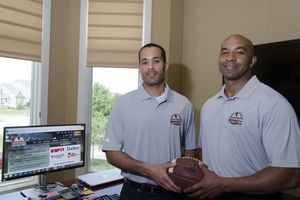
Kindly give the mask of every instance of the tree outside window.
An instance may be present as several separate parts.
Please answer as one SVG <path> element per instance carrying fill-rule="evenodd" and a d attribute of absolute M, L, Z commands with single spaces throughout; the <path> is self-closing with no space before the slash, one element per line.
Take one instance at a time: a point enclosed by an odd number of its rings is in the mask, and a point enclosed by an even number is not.
<path fill-rule="evenodd" d="M 138 87 L 138 69 L 118 68 L 103 68 L 97 67 L 93 69 L 93 76 L 92 99 L 92 122 L 91 126 L 92 130 L 91 141 L 91 160 L 90 167 L 92 171 L 103 170 L 114 168 L 115 167 L 107 163 L 105 154 L 102 151 L 102 146 L 107 125 L 109 118 L 110 112 L 115 102 L 119 96 L 135 89 Z"/>

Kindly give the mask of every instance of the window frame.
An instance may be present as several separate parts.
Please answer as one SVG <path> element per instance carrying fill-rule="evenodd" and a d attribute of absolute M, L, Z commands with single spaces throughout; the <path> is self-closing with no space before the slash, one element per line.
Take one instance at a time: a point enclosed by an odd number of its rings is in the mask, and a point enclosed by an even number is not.
<path fill-rule="evenodd" d="M 43 0 L 43 12 L 42 35 L 42 50 L 41 48 L 42 62 L 40 63 L 33 61 L 32 67 L 31 82 L 31 97 L 32 101 L 31 114 L 30 124 L 34 125 L 41 124 L 47 124 L 48 92 L 48 85 L 49 63 L 50 41 L 50 31 L 51 5 L 51 0 Z M 0 194 L 14 191 L 18 191 L 23 188 L 30 187 L 37 184 L 39 180 L 38 176 L 27 177 L 27 178 L 10 181 L 0 183 Z"/>
<path fill-rule="evenodd" d="M 87 146 L 91 146 L 91 131 L 92 99 L 92 88 L 93 72 L 91 67 L 87 67 L 87 39 L 88 17 L 88 0 L 81 0 L 80 13 L 80 32 L 79 55 L 78 78 L 78 85 L 77 108 L 77 123 L 86 123 Z M 143 44 L 149 43 L 151 40 L 151 29 L 152 7 L 152 0 L 144 0 L 143 17 Z M 84 168 L 76 169 L 76 176 L 90 172 L 90 149 L 85 150 L 87 155 L 85 159 L 87 164 Z M 139 77 L 139 82 L 141 80 Z"/>

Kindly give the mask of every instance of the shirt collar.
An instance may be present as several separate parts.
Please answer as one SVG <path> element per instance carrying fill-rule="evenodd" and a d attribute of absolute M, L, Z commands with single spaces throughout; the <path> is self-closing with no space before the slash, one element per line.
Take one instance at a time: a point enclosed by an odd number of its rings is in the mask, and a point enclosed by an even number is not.
<path fill-rule="evenodd" d="M 141 83 L 138 88 L 138 95 L 140 100 L 152 99 L 153 98 L 145 89 Z M 170 101 L 172 100 L 173 92 L 167 84 L 166 83 L 165 90 L 166 94 L 165 97 L 166 99 L 164 100 Z"/>
<path fill-rule="evenodd" d="M 236 95 L 228 99 L 243 98 L 247 98 L 251 96 L 254 92 L 256 89 L 261 83 L 255 75 L 253 76 L 252 76 L 250 80 L 246 83 Z M 225 86 L 224 84 L 221 90 L 217 95 L 217 98 L 223 98 L 227 99 L 226 95 L 225 94 Z"/>

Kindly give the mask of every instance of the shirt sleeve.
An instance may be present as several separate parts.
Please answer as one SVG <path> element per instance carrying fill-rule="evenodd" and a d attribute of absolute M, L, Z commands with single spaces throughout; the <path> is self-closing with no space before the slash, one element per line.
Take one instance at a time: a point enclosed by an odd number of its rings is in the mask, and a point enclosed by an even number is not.
<path fill-rule="evenodd" d="M 262 137 L 262 141 L 266 151 L 269 160 L 272 166 L 277 167 L 300 167 L 300 135 L 299 126 L 296 115 L 292 107 L 286 100 L 281 99 L 281 100 L 277 102 L 271 107 L 269 112 L 264 115 L 262 126 L 263 126 Z"/>
<path fill-rule="evenodd" d="M 186 119 L 184 123 L 185 123 L 185 133 L 186 137 L 185 142 L 185 149 L 188 150 L 196 149 L 196 135 L 195 128 L 194 113 L 194 109 L 191 103 L 190 102 L 187 106 Z"/>

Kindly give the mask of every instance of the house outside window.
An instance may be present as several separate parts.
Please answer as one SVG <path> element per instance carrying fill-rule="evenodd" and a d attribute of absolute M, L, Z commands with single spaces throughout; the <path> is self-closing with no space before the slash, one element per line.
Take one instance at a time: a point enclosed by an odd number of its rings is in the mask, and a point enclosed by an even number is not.
<path fill-rule="evenodd" d="M 38 87 L 37 82 L 37 77 L 34 72 L 38 72 L 41 68 L 40 63 L 25 60 L 8 58 L 0 57 L 0 126 L 0 164 L 2 163 L 3 134 L 3 128 L 7 126 L 24 126 L 32 124 L 38 124 L 39 112 L 31 112 L 34 110 L 38 110 L 39 105 L 35 103 L 31 104 L 30 102 L 37 102 L 40 97 L 36 92 L 35 88 Z M 28 178 L 0 183 L 0 192 L 17 186 L 24 185 L 22 186 L 35 183 L 36 179 L 35 177 L 28 177 Z M 1 176 L 2 165 L 0 165 L 0 178 Z"/>

